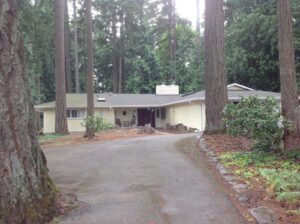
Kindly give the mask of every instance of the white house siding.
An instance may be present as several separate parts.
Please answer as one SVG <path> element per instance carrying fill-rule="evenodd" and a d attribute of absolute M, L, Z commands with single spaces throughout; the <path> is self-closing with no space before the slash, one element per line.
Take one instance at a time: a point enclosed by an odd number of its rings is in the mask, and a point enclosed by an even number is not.
<path fill-rule="evenodd" d="M 95 108 L 95 116 L 98 116 L 103 118 L 110 123 L 114 125 L 115 123 L 115 111 L 112 107 L 111 109 L 105 108 Z"/>
<path fill-rule="evenodd" d="M 43 117 L 44 123 L 44 128 L 43 132 L 46 133 L 54 133 L 55 131 L 55 114 L 54 109 L 48 109 L 50 110 L 46 110 L 43 112 L 44 118 Z"/>
<path fill-rule="evenodd" d="M 169 125 L 183 124 L 189 128 L 195 128 L 201 131 L 203 131 L 205 127 L 205 105 L 203 101 L 194 101 L 190 103 L 188 103 L 180 104 L 167 107 L 166 109 L 167 111 L 167 115 L 166 119 L 162 120 L 162 127 L 164 127 L 165 128 L 167 123 L 171 124 Z"/>
<path fill-rule="evenodd" d="M 55 131 L 55 113 L 54 109 L 44 110 L 44 132 L 45 134 L 50 133 L 54 133 Z M 83 132 L 85 131 L 85 127 L 81 126 L 84 120 L 83 118 L 68 118 L 67 120 L 69 133 L 70 132 Z M 109 122 L 113 124 L 114 124 L 115 118 L 114 109 L 104 109 L 96 108 L 95 111 L 95 116 L 100 116 L 107 120 Z"/>

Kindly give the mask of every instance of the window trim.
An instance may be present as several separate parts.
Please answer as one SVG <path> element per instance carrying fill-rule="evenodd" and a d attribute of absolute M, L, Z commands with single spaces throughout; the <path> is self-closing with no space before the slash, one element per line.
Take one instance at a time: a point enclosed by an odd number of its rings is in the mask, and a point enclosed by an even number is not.
<path fill-rule="evenodd" d="M 85 118 L 86 118 L 86 110 L 84 109 L 77 109 L 71 108 L 73 109 L 67 109 L 67 119 L 72 120 L 81 120 Z M 73 111 L 76 111 L 77 116 L 75 117 L 73 117 Z M 81 112 L 84 112 L 84 116 L 80 116 Z"/>

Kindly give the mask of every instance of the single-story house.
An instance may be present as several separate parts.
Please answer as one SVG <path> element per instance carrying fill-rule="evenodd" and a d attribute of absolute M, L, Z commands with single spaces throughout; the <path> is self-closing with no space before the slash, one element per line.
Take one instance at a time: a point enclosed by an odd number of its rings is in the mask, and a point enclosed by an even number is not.
<path fill-rule="evenodd" d="M 143 126 L 150 123 L 152 127 L 159 128 L 166 128 L 167 125 L 183 124 L 189 128 L 197 129 L 203 131 L 205 127 L 205 91 L 201 91 L 187 94 L 179 94 L 179 88 L 176 84 L 167 85 L 163 84 L 156 87 L 156 94 L 127 94 L 99 93 L 94 95 L 95 115 L 102 117 L 113 124 L 121 126 Z M 68 128 L 70 132 L 81 132 L 86 130 L 81 124 L 86 116 L 87 99 L 86 94 L 77 94 L 74 93 L 66 95 L 67 114 L 68 124 Z M 280 100 L 280 93 L 255 90 L 235 83 L 228 85 L 228 95 L 229 101 L 238 102 L 243 97 L 256 96 L 262 98 L 270 96 Z M 43 133 L 53 133 L 55 130 L 55 101 L 34 106 L 35 109 L 43 114 Z"/>

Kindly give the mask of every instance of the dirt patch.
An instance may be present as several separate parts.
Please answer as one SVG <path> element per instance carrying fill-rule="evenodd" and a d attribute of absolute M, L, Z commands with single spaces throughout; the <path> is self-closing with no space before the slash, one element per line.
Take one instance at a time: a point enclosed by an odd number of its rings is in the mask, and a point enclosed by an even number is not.
<path fill-rule="evenodd" d="M 83 137 L 85 133 L 73 133 L 69 135 L 60 137 L 59 138 L 40 141 L 40 145 L 41 145 L 43 149 L 48 148 L 67 145 L 80 144 L 91 143 L 101 141 L 105 141 L 118 139 L 122 139 L 147 136 L 143 132 L 142 134 L 140 129 L 127 129 L 123 128 L 125 129 L 115 129 L 104 131 L 97 133 L 93 139 L 85 138 Z M 158 134 L 157 132 L 156 135 Z"/>
<path fill-rule="evenodd" d="M 277 223 L 280 224 L 287 224 L 285 223 L 293 224 L 300 223 L 299 216 L 288 212 L 289 211 L 298 209 L 298 204 L 293 205 L 275 200 L 274 195 L 270 195 L 268 191 L 268 187 L 266 183 L 263 179 L 258 177 L 254 177 L 250 179 L 245 180 L 242 178 L 237 177 L 238 181 L 242 183 L 247 182 L 248 188 L 243 192 L 246 196 L 246 200 L 241 203 L 236 199 L 237 197 L 236 193 L 231 194 L 233 200 L 238 208 L 245 214 L 247 213 L 246 211 L 252 208 L 263 206 L 270 208 L 274 213 L 278 220 Z M 208 148 L 214 152 L 219 156 L 226 152 L 236 152 L 249 151 L 251 148 L 251 141 L 245 138 L 229 136 L 225 135 L 213 135 L 209 136 L 203 136 L 203 137 Z M 216 175 L 219 176 L 219 180 L 223 182 L 223 186 L 227 184 L 223 176 L 216 172 Z M 232 176 L 235 169 L 234 167 L 226 167 Z M 234 192 L 228 187 L 229 191 Z M 216 169 L 213 166 L 212 169 Z"/>
<path fill-rule="evenodd" d="M 251 147 L 252 143 L 248 138 L 242 137 L 236 137 L 223 134 L 217 134 L 215 135 L 203 136 L 207 145 L 211 148 L 217 153 L 221 153 L 225 151 L 241 151 L 241 149 L 245 151 L 247 151 L 251 150 Z"/>

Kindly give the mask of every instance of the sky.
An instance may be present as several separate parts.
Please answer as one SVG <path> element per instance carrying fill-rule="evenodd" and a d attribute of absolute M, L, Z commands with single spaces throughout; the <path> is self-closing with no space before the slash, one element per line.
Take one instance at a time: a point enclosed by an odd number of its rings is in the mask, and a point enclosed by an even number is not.
<path fill-rule="evenodd" d="M 176 10 L 179 15 L 183 17 L 188 19 L 193 22 L 193 26 L 197 25 L 196 24 L 196 0 L 176 0 Z M 200 0 L 200 18 L 203 18 L 203 16 L 205 5 L 205 0 Z"/>

